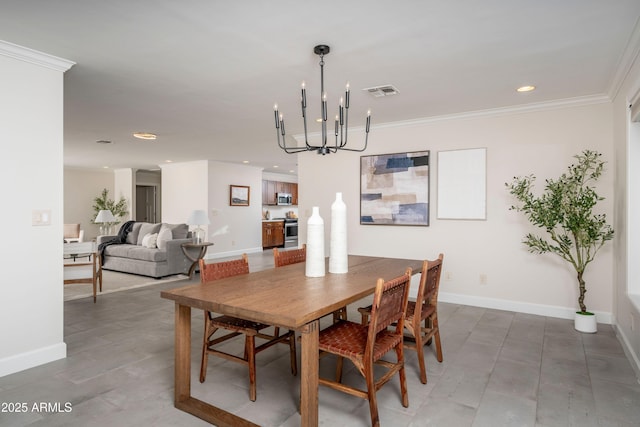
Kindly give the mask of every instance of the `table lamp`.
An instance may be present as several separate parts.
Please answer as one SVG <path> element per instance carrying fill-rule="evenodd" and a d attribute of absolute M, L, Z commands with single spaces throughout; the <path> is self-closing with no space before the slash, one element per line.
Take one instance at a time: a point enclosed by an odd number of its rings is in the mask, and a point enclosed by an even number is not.
<path fill-rule="evenodd" d="M 109 235 L 111 232 L 111 223 L 117 222 L 117 220 L 114 216 L 110 210 L 100 210 L 93 222 L 102 224 L 100 227 L 100 231 L 101 235 Z"/>
<path fill-rule="evenodd" d="M 197 227 L 193 230 L 194 242 L 195 243 L 199 244 L 204 242 L 205 232 L 200 226 L 210 224 L 210 222 L 206 211 L 202 210 L 193 210 L 186 221 L 187 225 L 194 226 Z"/>

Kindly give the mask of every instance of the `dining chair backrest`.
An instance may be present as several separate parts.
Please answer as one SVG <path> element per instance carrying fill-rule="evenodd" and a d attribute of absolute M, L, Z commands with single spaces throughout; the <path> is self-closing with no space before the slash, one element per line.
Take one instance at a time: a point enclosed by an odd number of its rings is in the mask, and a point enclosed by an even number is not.
<path fill-rule="evenodd" d="M 387 329 L 387 327 L 395 323 L 396 327 L 395 329 L 398 334 L 402 334 L 403 330 L 405 311 L 407 306 L 411 276 L 411 268 L 407 268 L 405 274 L 396 278 L 385 282 L 382 278 L 377 280 L 371 312 L 371 319 L 369 325 L 367 346 L 373 347 L 376 335 L 381 331 Z"/>
<path fill-rule="evenodd" d="M 66 238 L 78 238 L 80 234 L 80 224 L 78 223 L 76 224 L 64 224 L 63 231 L 63 237 Z"/>
<path fill-rule="evenodd" d="M 273 249 L 274 257 L 274 261 L 275 267 L 281 267 L 287 265 L 298 263 L 306 261 L 306 244 L 303 244 L 301 248 L 283 251 L 279 251 L 277 247 Z"/>
<path fill-rule="evenodd" d="M 241 274 L 249 274 L 249 269 L 248 258 L 246 254 L 242 254 L 242 258 L 229 261 L 224 261 L 213 263 L 205 263 L 204 259 L 199 260 L 201 283 L 204 283 L 229 277 Z"/>
<path fill-rule="evenodd" d="M 423 268 L 417 295 L 415 308 L 416 312 L 415 315 L 418 319 L 423 305 L 427 305 L 436 306 L 442 269 L 443 255 L 441 252 L 436 260 L 427 260 L 423 261 Z M 417 303 L 422 302 L 422 304 Z"/>

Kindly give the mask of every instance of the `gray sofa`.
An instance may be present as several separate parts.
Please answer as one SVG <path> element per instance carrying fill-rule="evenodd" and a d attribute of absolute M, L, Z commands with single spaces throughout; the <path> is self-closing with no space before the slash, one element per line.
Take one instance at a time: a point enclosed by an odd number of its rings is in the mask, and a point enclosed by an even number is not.
<path fill-rule="evenodd" d="M 102 268 L 106 270 L 122 272 L 158 278 L 178 274 L 186 274 L 192 263 L 184 254 L 180 245 L 192 241 L 187 224 L 176 224 L 135 222 L 131 230 L 126 236 L 126 244 L 111 244 L 104 247 L 102 262 Z M 118 236 L 98 236 L 97 241 L 98 245 L 105 242 L 117 240 Z"/>

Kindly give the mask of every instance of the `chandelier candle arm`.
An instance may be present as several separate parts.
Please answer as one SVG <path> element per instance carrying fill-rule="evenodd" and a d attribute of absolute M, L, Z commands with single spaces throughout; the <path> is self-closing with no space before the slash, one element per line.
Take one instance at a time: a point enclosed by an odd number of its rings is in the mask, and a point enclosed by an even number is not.
<path fill-rule="evenodd" d="M 348 111 L 350 103 L 350 85 L 348 81 L 346 84 L 344 97 L 341 97 L 338 108 L 338 113 L 335 119 L 335 145 L 327 146 L 327 120 L 328 116 L 327 99 L 327 94 L 324 89 L 324 56 L 330 52 L 330 47 L 326 45 L 318 45 L 314 47 L 314 53 L 320 56 L 320 74 L 321 80 L 320 85 L 321 107 L 321 145 L 317 146 L 309 144 L 308 138 L 307 119 L 306 109 L 307 105 L 306 98 L 306 85 L 304 80 L 301 85 L 301 106 L 304 128 L 305 146 L 287 147 L 286 142 L 286 136 L 283 115 L 279 113 L 277 105 L 274 105 L 275 124 L 277 134 L 278 146 L 289 154 L 299 153 L 303 151 L 315 151 L 319 154 L 325 155 L 331 153 L 335 153 L 339 150 L 344 150 L 358 152 L 365 151 L 367 147 L 371 116 L 370 110 L 368 111 L 366 121 L 364 146 L 360 149 L 346 148 L 348 137 Z M 338 133 L 341 138 L 338 140 Z M 282 141 L 279 139 L 282 135 Z"/>

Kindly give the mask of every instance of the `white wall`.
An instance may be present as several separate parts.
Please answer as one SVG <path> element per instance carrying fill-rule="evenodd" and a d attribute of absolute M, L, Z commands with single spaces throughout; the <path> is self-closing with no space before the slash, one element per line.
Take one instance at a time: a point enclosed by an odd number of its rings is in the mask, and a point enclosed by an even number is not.
<path fill-rule="evenodd" d="M 572 156 L 587 148 L 600 151 L 608 162 L 608 168 L 599 185 L 600 193 L 607 198 L 601 206 L 612 219 L 613 203 L 613 170 L 615 163 L 612 148 L 612 105 L 600 99 L 592 99 L 590 103 L 560 106 L 539 111 L 503 112 L 498 111 L 466 116 L 445 117 L 418 123 L 372 126 L 368 150 L 363 153 L 342 152 L 325 156 L 308 153 L 299 154 L 300 216 L 300 243 L 306 242 L 306 222 L 313 206 L 318 206 L 325 221 L 326 240 L 329 235 L 330 207 L 336 192 L 342 192 L 348 211 L 348 253 L 421 259 L 437 257 L 439 251 L 444 253 L 444 270 L 451 278 L 441 282 L 441 299 L 460 303 L 571 318 L 577 306 L 577 288 L 575 275 L 570 266 L 553 255 L 536 255 L 528 253 L 521 240 L 531 229 L 523 215 L 509 210 L 514 201 L 504 186 L 516 175 L 536 174 L 539 186 L 544 186 L 544 178 L 556 178 L 574 160 Z M 430 227 L 359 225 L 359 189 L 360 155 L 431 150 L 430 191 Z M 438 220 L 436 216 L 437 166 L 436 160 L 438 150 L 487 147 L 487 221 Z M 608 243 L 586 272 L 588 292 L 586 298 L 587 308 L 598 313 L 600 322 L 610 322 L 613 310 L 613 245 Z M 351 134 L 353 142 L 360 141 L 362 131 L 354 130 Z M 487 284 L 480 284 L 480 275 L 486 275 Z"/>
<path fill-rule="evenodd" d="M 192 210 L 202 209 L 200 210 L 208 210 L 208 161 L 202 160 L 193 162 L 173 163 L 161 165 L 162 173 L 162 185 L 161 189 L 162 195 L 162 222 L 165 222 L 174 224 L 186 222 Z"/>
<path fill-rule="evenodd" d="M 629 158 L 628 148 L 629 140 L 629 112 L 628 107 L 632 97 L 640 93 L 640 62 L 636 61 L 614 100 L 613 117 L 613 124 L 615 159 L 616 172 L 615 177 L 615 220 L 614 225 L 616 236 L 613 243 L 616 252 L 614 297 L 615 305 L 616 329 L 624 345 L 628 355 L 635 363 L 636 375 L 640 378 L 640 309 L 640 295 L 636 295 L 636 299 L 639 303 L 633 303 L 628 294 L 628 288 L 633 287 L 637 288 L 637 281 L 640 277 L 628 276 L 628 270 L 639 262 L 636 258 L 629 259 L 630 254 L 638 254 L 637 235 L 628 235 L 632 225 L 637 229 L 638 217 L 629 215 L 629 169 L 638 169 L 637 158 Z M 639 184 L 636 180 L 634 184 L 634 197 L 637 197 Z M 627 282 L 634 279 L 635 283 Z M 628 252 L 630 245 L 633 249 Z M 636 207 L 638 201 L 634 200 Z M 638 148 L 634 147 L 637 154 Z"/>
<path fill-rule="evenodd" d="M 62 268 L 63 182 L 63 72 L 72 66 L 70 62 L 0 42 L 0 142 L 0 157 L 5 160 L 0 171 L 0 182 L 3 205 L 4 239 L 6 243 L 0 250 L 0 264 L 3 274 L 0 298 L 3 302 L 0 312 L 0 376 L 66 357 L 66 345 L 63 341 L 63 272 Z M 49 212 L 50 225 L 32 226 L 32 215 L 37 209 Z"/>
<path fill-rule="evenodd" d="M 250 166 L 209 161 L 209 188 L 208 192 L 210 223 L 207 239 L 215 244 L 208 249 L 207 258 L 214 258 L 262 251 L 262 225 L 261 221 L 262 203 L 262 168 Z M 230 185 L 250 186 L 250 206 L 230 206 Z"/>
<path fill-rule="evenodd" d="M 81 223 L 81 228 L 85 231 L 84 237 L 85 241 L 90 241 L 96 237 L 99 233 L 99 225 L 90 223 L 96 214 L 93 208 L 95 198 L 99 196 L 104 188 L 108 189 L 110 197 L 113 198 L 114 190 L 114 175 L 112 170 L 85 170 L 69 168 L 64 168 L 64 219 L 63 223 Z"/>
<path fill-rule="evenodd" d="M 162 165 L 162 203 L 163 221 L 171 223 L 184 223 L 192 210 L 201 209 L 208 212 L 210 224 L 204 227 L 208 241 L 215 243 L 207 251 L 206 258 L 215 258 L 235 255 L 244 253 L 261 251 L 261 214 L 262 168 L 203 160 L 199 161 Z M 229 206 L 229 190 L 232 185 L 250 186 L 250 207 Z"/>
<path fill-rule="evenodd" d="M 111 195 L 111 198 L 116 201 L 116 202 L 122 198 L 126 199 L 129 214 L 124 217 L 123 221 L 131 220 L 134 216 L 135 210 L 135 197 L 136 175 L 134 169 L 124 168 L 114 170 L 114 191 Z M 118 228 L 111 231 L 115 233 L 119 230 L 119 225 Z"/>

